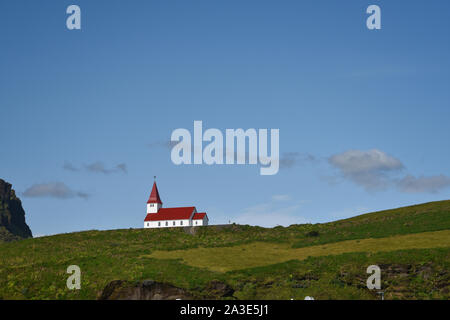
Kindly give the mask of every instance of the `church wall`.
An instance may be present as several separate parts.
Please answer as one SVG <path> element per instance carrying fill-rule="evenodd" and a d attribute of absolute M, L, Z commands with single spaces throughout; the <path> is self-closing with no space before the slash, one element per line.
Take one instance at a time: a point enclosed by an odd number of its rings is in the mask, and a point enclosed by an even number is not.
<path fill-rule="evenodd" d="M 144 228 L 157 228 L 176 227 L 182 227 L 191 226 L 191 220 L 187 219 L 182 219 L 184 220 L 167 220 L 168 225 L 166 227 L 166 221 L 148 221 L 144 222 Z M 172 224 L 175 222 L 175 225 Z M 160 223 L 160 225 L 157 224 Z"/>

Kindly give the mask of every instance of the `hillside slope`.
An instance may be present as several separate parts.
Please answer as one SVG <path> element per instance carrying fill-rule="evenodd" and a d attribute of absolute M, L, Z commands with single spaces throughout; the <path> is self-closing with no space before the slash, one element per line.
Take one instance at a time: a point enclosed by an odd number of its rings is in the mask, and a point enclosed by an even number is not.
<path fill-rule="evenodd" d="M 324 224 L 293 225 L 289 227 L 264 228 L 238 225 L 200 227 L 196 228 L 136 229 L 101 231 L 89 231 L 51 236 L 0 244 L 0 299 L 96 299 L 111 280 L 138 281 L 148 279 L 169 283 L 188 290 L 197 298 L 209 297 L 208 284 L 215 279 L 228 283 L 235 291 L 233 297 L 240 299 L 303 299 L 307 294 L 319 299 L 378 299 L 376 292 L 369 291 L 365 286 L 367 265 L 378 264 L 382 269 L 382 287 L 388 299 L 450 299 L 450 245 L 449 240 L 450 220 L 450 201 L 441 201 L 367 214 L 348 219 Z M 71 291 L 66 288 L 67 267 L 73 264 L 80 266 L 82 273 L 82 290 Z M 192 263 L 186 257 L 192 256 L 192 250 L 205 250 L 202 259 Z M 231 251 L 231 255 L 217 255 L 219 249 L 225 252 Z M 219 259 L 218 268 L 213 264 Z"/>

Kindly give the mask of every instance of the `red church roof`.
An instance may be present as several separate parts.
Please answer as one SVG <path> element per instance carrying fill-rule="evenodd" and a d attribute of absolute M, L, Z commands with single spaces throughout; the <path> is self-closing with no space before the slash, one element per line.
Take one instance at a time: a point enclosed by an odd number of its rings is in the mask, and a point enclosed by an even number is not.
<path fill-rule="evenodd" d="M 147 214 L 147 215 L 144 221 L 151 221 L 174 220 L 185 220 L 190 219 L 192 215 L 195 210 L 195 207 L 178 207 L 174 208 L 161 208 L 157 213 L 153 213 Z"/>
<path fill-rule="evenodd" d="M 156 182 L 154 182 L 150 196 L 147 202 L 148 203 L 157 203 L 162 204 L 156 184 Z"/>
<path fill-rule="evenodd" d="M 206 213 L 204 212 L 202 213 L 195 213 L 193 219 L 193 220 L 202 219 L 205 217 Z"/>

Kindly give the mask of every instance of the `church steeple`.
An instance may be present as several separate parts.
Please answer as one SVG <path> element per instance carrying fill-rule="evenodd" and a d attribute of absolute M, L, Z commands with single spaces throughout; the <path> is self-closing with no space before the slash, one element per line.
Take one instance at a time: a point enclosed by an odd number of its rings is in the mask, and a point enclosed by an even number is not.
<path fill-rule="evenodd" d="M 153 185 L 151 193 L 149 198 L 147 202 L 147 213 L 157 213 L 162 206 L 162 202 L 160 198 L 157 186 L 155 181 Z"/>
<path fill-rule="evenodd" d="M 160 198 L 156 183 L 156 180 L 153 185 L 151 193 L 147 203 L 157 203 L 162 204 L 162 202 Z"/>

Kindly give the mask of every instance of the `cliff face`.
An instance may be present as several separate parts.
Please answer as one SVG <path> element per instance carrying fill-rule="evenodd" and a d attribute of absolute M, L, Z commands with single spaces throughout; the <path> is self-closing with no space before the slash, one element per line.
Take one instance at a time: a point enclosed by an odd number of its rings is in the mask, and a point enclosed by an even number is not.
<path fill-rule="evenodd" d="M 12 189 L 12 185 L 0 179 L 0 241 L 12 241 L 32 237 L 31 231 L 25 221 L 25 213 L 22 207 L 21 200 L 15 195 L 15 191 Z"/>

